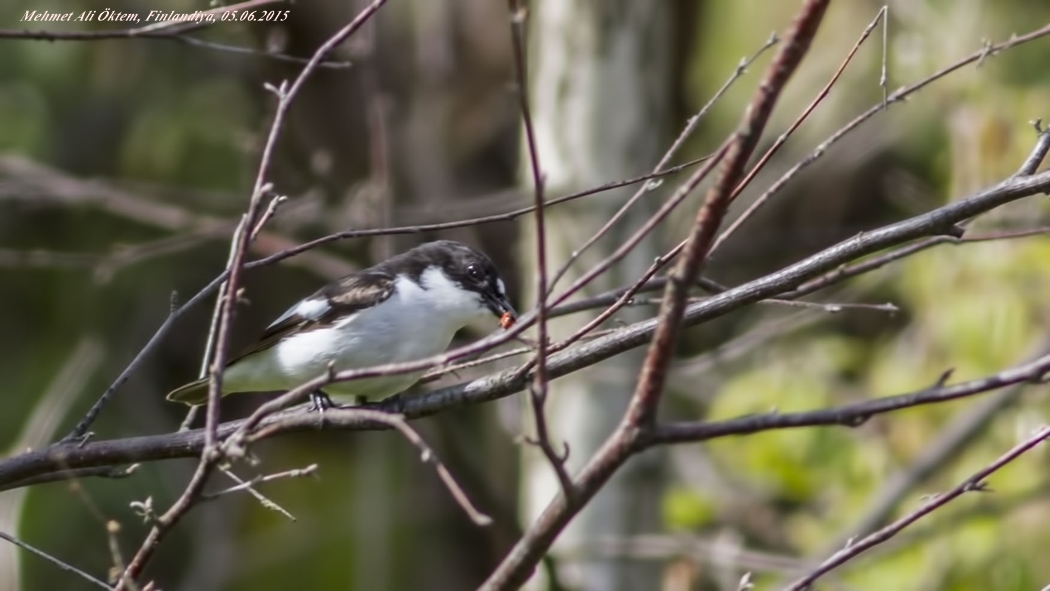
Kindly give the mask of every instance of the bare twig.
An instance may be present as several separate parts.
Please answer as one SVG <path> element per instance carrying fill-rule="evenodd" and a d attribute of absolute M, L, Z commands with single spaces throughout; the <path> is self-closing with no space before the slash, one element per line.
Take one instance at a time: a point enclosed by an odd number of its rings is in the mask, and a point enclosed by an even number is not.
<path fill-rule="evenodd" d="M 726 556 L 722 548 L 725 544 L 718 540 L 705 539 L 694 535 L 641 534 L 628 537 L 601 537 L 584 541 L 577 547 L 565 548 L 562 554 L 568 560 L 585 560 L 597 557 L 626 557 L 638 560 L 672 560 L 679 557 L 686 557 L 701 563 L 717 564 L 727 562 L 733 565 L 756 571 L 786 574 L 797 573 L 809 564 L 797 558 L 742 548 L 734 548 L 731 556 Z"/>
<path fill-rule="evenodd" d="M 723 162 L 718 181 L 709 191 L 699 212 L 679 262 L 668 281 L 659 315 L 659 321 L 639 379 L 639 384 L 625 418 L 627 424 L 638 428 L 652 424 L 666 378 L 666 373 L 681 326 L 680 320 L 685 310 L 689 287 L 696 281 L 731 199 L 732 193 L 758 141 L 781 92 L 806 53 L 823 17 L 828 1 L 810 0 L 805 3 L 794 23 L 785 43 L 775 57 L 736 132 Z"/>
<path fill-rule="evenodd" d="M 923 505 L 891 524 L 867 536 L 848 545 L 831 556 L 818 567 L 785 588 L 785 591 L 801 591 L 811 588 L 812 583 L 822 576 L 839 567 L 858 555 L 888 540 L 912 524 L 967 492 L 987 490 L 986 479 L 992 474 L 1032 449 L 1050 437 L 1050 427 L 1044 426 L 993 462 L 953 488 L 946 492 L 929 497 Z"/>
<path fill-rule="evenodd" d="M 559 305 L 600 275 L 635 248 L 640 241 L 655 229 L 689 195 L 720 161 L 729 148 L 729 143 L 725 142 L 702 167 L 689 176 L 647 221 L 608 256 L 586 272 L 552 301 L 552 305 Z M 636 285 L 643 284 L 670 259 L 662 259 L 653 264 Z"/>
<path fill-rule="evenodd" d="M 154 241 L 139 244 L 114 246 L 108 254 L 99 254 L 45 251 L 36 249 L 25 251 L 6 249 L 0 249 L 0 267 L 53 268 L 81 268 L 93 270 L 95 278 L 102 282 L 107 281 L 118 271 L 124 268 L 153 258 L 167 255 L 191 248 L 203 242 L 203 236 L 190 234 L 167 237 Z"/>
<path fill-rule="evenodd" d="M 776 33 L 772 33 L 765 43 L 749 57 L 742 58 L 732 74 L 696 114 L 689 118 L 686 125 L 652 170 L 652 174 L 660 173 L 691 135 L 705 115 L 721 97 L 759 56 L 779 41 Z M 584 252 L 611 229 L 641 197 L 654 188 L 655 183 L 647 183 L 639 188 L 600 229 L 595 232 L 586 242 L 572 253 L 555 274 L 550 283 L 552 289 Z"/>
<path fill-rule="evenodd" d="M 672 366 L 672 380 L 679 376 L 683 385 L 697 383 L 696 378 L 706 373 L 722 363 L 730 362 L 763 345 L 768 345 L 773 339 L 808 326 L 826 317 L 809 311 L 800 311 L 775 320 L 759 323 L 753 328 L 714 348 L 694 357 L 677 361 Z"/>
<path fill-rule="evenodd" d="M 222 496 L 243 491 L 259 494 L 252 488 L 256 485 L 284 479 L 297 478 L 315 475 L 318 465 L 312 464 L 305 467 L 256 477 L 246 481 L 238 477 L 230 471 L 223 471 L 240 484 L 216 492 L 201 495 L 201 500 L 212 500 Z M 281 512 L 295 522 L 294 517 L 264 497 L 257 496 L 267 507 Z"/>
<path fill-rule="evenodd" d="M 486 526 L 492 523 L 492 519 L 477 509 L 441 460 L 430 448 L 419 434 L 405 421 L 403 416 L 379 411 L 369 411 L 357 408 L 358 412 L 364 413 L 362 418 L 391 426 L 397 430 L 413 445 L 421 452 L 421 461 L 433 465 L 439 477 L 457 503 L 477 526 Z"/>
<path fill-rule="evenodd" d="M 320 420 L 326 424 L 333 415 L 348 413 L 353 416 L 355 420 L 395 429 L 420 451 L 422 462 L 433 465 L 439 477 L 457 503 L 477 526 L 485 526 L 491 523 L 493 519 L 476 509 L 450 472 L 417 432 L 407 423 L 402 415 L 388 412 L 357 407 L 346 409 L 328 409 Z M 271 436 L 274 432 L 274 423 L 261 425 L 263 426 L 251 436 L 256 440 Z M 316 423 L 315 419 L 310 423 Z"/>
<path fill-rule="evenodd" d="M 1043 235 L 1050 233 L 1050 226 L 1041 226 L 1034 228 L 1009 230 L 993 231 L 977 234 L 964 235 L 964 237 L 954 241 L 957 244 L 975 243 L 982 242 L 1008 240 L 1024 238 Z"/>
<path fill-rule="evenodd" d="M 113 566 L 113 573 L 119 573 L 119 582 L 123 584 L 131 591 L 141 591 L 136 582 L 131 579 L 126 572 L 123 554 L 120 548 L 119 541 L 117 536 L 121 528 L 120 523 L 114 520 L 107 520 L 105 527 L 110 555 Z M 152 583 L 146 585 L 145 591 L 152 591 Z"/>
<path fill-rule="evenodd" d="M 190 32 L 202 29 L 222 21 L 217 18 L 221 13 L 241 11 L 283 2 L 286 0 L 252 0 L 241 3 L 190 13 L 192 19 L 173 19 L 133 28 L 87 31 L 0 30 L 0 39 L 40 40 L 53 42 L 60 41 L 94 41 L 120 39 L 140 39 L 174 41 L 194 47 L 253 56 L 293 63 L 308 63 L 307 59 L 251 48 L 234 46 L 212 42 L 188 35 Z M 325 60 L 319 63 L 317 67 L 330 68 L 345 68 L 350 66 L 350 62 Z"/>
<path fill-rule="evenodd" d="M 535 437 L 525 439 L 539 448 L 546 458 L 554 471 L 565 495 L 571 496 L 573 492 L 571 481 L 565 466 L 568 456 L 568 445 L 563 441 L 564 453 L 555 452 L 551 439 L 546 418 L 545 406 L 548 394 L 548 381 L 546 373 L 546 363 L 548 343 L 547 323 L 548 311 L 547 301 L 548 287 L 544 193 L 545 180 L 541 168 L 529 104 L 529 94 L 524 33 L 527 12 L 517 0 L 508 0 L 512 44 L 517 82 L 517 92 L 527 148 L 534 193 L 535 252 L 536 260 L 535 297 L 536 301 L 535 322 L 537 329 L 537 339 L 532 364 L 534 368 L 532 379 L 529 386 L 529 398 L 534 420 Z"/>
<path fill-rule="evenodd" d="M 266 209 L 255 224 L 250 236 L 250 240 L 254 241 L 263 227 L 276 213 L 278 208 L 288 200 L 287 196 L 281 195 L 275 195 L 270 201 Z"/>
<path fill-rule="evenodd" d="M 1045 158 L 1050 149 L 1050 129 L 1042 129 L 1042 119 L 1037 119 L 1032 122 L 1033 127 L 1037 134 L 1037 143 L 1029 155 L 1015 174 L 1015 176 L 1027 176 L 1033 174 L 1038 168 Z"/>
<path fill-rule="evenodd" d="M 858 402 L 829 408 L 789 413 L 772 412 L 710 422 L 674 422 L 660 425 L 640 436 L 636 444 L 639 448 L 668 444 L 690 443 L 773 430 L 823 426 L 857 427 L 877 415 L 965 398 L 1013 385 L 1038 381 L 1050 371 L 1050 355 L 977 379 L 950 385 L 943 380 L 912 392 L 890 396 L 881 396 Z M 7 484 L 58 471 L 198 456 L 204 448 L 203 429 L 159 435 L 89 442 L 81 446 L 62 446 L 30 451 L 0 462 L 0 488 L 7 488 Z M 369 413 L 392 414 L 385 410 L 399 406 L 403 408 L 405 419 L 417 419 L 468 401 L 481 402 L 523 390 L 528 380 L 512 369 L 499 374 L 398 401 L 377 404 L 377 410 L 356 407 L 326 409 L 323 419 L 325 429 L 356 431 L 391 428 L 389 421 L 379 422 Z M 289 433 L 316 430 L 321 419 L 318 414 L 298 408 L 268 416 L 251 435 L 254 441 Z M 552 378 L 579 367 L 581 363 L 594 363 L 607 357 L 584 359 L 566 355 L 572 351 L 551 357 Z M 247 420 L 225 422 L 219 429 L 220 438 L 227 439 L 243 427 Z M 623 336 L 624 328 L 598 341 Z"/>
<path fill-rule="evenodd" d="M 0 538 L 9 542 L 50 562 L 62 570 L 73 573 L 101 588 L 112 591 L 112 587 L 106 583 L 83 571 L 47 553 L 12 536 L 4 532 L 0 531 Z"/>
<path fill-rule="evenodd" d="M 646 445 L 692 442 L 696 442 L 733 435 L 743 435 L 773 429 L 797 428 L 820 425 L 838 425 L 854 427 L 864 424 L 873 416 L 903 409 L 955 400 L 1013 385 L 1041 380 L 1050 370 L 1050 355 L 984 377 L 953 385 L 945 383 L 951 372 L 946 372 L 935 384 L 915 392 L 879 398 L 820 410 L 789 413 L 773 412 L 714 422 L 680 422 L 661 425 L 646 435 Z"/>
<path fill-rule="evenodd" d="M 188 239 L 195 237 L 228 242 L 237 221 L 201 214 L 167 202 L 162 202 L 98 179 L 84 179 L 13 153 L 0 154 L 0 199 L 31 200 L 35 203 L 55 203 L 63 205 L 98 207 L 107 213 L 163 230 L 184 235 Z M 304 254 L 293 263 L 321 276 L 334 278 L 355 269 L 343 259 L 318 251 Z M 262 231 L 252 246 L 252 251 L 264 257 L 295 246 L 295 241 L 270 231 Z"/>
<path fill-rule="evenodd" d="M 861 46 L 881 20 L 886 18 L 887 9 L 885 5 L 863 31 L 835 73 L 809 104 L 788 128 L 776 140 L 733 191 L 730 200 L 735 200 L 743 191 L 789 138 L 827 96 L 855 55 Z M 766 202 L 760 197 L 747 208 L 725 231 L 720 234 L 711 247 L 711 252 L 716 251 L 722 243 L 726 240 Z M 769 198 L 765 194 L 761 197 Z"/>
<path fill-rule="evenodd" d="M 633 453 L 638 436 L 653 424 L 673 345 L 680 330 L 689 288 L 696 280 L 708 248 L 728 204 L 728 197 L 760 135 L 763 127 L 781 90 L 806 52 L 827 7 L 828 0 L 810 0 L 805 3 L 766 75 L 731 143 L 722 165 L 722 176 L 709 193 L 697 217 L 689 244 L 679 266 L 669 279 L 654 335 L 636 388 L 621 424 L 587 463 L 576 479 L 574 497 L 558 496 L 552 501 L 480 588 L 484 591 L 517 589 L 525 582 L 557 536 L 570 520 Z"/>
<path fill-rule="evenodd" d="M 147 343 L 136 355 L 132 361 L 121 373 L 93 405 L 85 415 L 68 435 L 58 443 L 61 444 L 74 442 L 82 438 L 96 419 L 102 408 L 112 396 L 127 380 L 130 376 L 145 360 L 148 355 L 160 342 L 174 324 L 175 320 L 197 303 L 204 300 L 222 281 L 226 277 L 225 273 L 214 280 L 186 303 L 172 311 Z"/>
<path fill-rule="evenodd" d="M 238 476 L 228 467 L 223 465 L 219 465 L 219 469 L 230 478 L 235 481 L 264 507 L 279 513 L 283 515 L 291 521 L 297 521 L 295 517 L 287 510 L 255 489 L 254 484 L 261 482 L 268 481 L 269 477 L 265 476 L 258 479 L 254 479 L 250 481 L 245 481 Z M 293 470 L 289 476 L 294 476 L 299 475 Z M 313 465 L 307 469 L 315 469 L 317 465 Z M 206 498 L 210 495 L 202 495 L 202 498 Z M 282 478 L 287 476 L 279 476 Z"/>
<path fill-rule="evenodd" d="M 210 363 L 208 389 L 205 420 L 206 448 L 202 456 L 202 461 L 217 461 L 217 457 L 211 458 L 205 457 L 215 452 L 217 427 L 219 423 L 219 402 L 221 395 L 223 371 L 226 365 L 228 344 L 237 302 L 239 298 L 240 280 L 244 257 L 250 238 L 251 229 L 262 192 L 258 190 L 252 196 L 247 211 L 234 233 L 227 270 L 228 279 L 220 291 L 220 296 L 217 300 L 218 321 L 214 326 L 215 330 L 210 334 L 206 351 L 213 351 L 213 357 Z"/>
<path fill-rule="evenodd" d="M 353 238 L 410 234 L 445 230 L 497 222 L 514 220 L 535 210 L 535 205 L 529 205 L 506 213 L 496 214 L 455 221 L 386 228 L 351 230 L 334 233 L 293 247 L 249 263 L 246 268 L 269 265 L 305 252 L 327 243 Z M 706 156 L 683 163 L 660 172 L 609 183 L 544 201 L 544 208 L 550 206 L 597 194 L 621 187 L 648 181 L 674 174 L 708 160 L 711 156 Z"/>
<path fill-rule="evenodd" d="M 159 39 L 179 42 L 192 47 L 263 58 L 288 63 L 307 64 L 309 59 L 290 55 L 261 50 L 253 48 L 236 46 L 212 42 L 188 35 L 179 34 L 177 35 L 157 37 Z M 342 69 L 349 68 L 352 64 L 348 61 L 336 61 L 324 60 L 318 64 L 318 68 L 335 69 Z"/>
<path fill-rule="evenodd" d="M 841 128 L 819 145 L 807 156 L 789 169 L 763 192 L 753 203 L 757 204 L 764 203 L 778 193 L 804 169 L 808 167 L 829 151 L 830 147 L 861 125 L 892 104 L 903 100 L 934 82 L 967 65 L 977 62 L 987 56 L 1045 36 L 1050 34 L 1050 24 L 1023 35 L 1015 36 L 999 44 L 990 45 L 910 85 L 900 88 L 878 103 L 874 105 Z"/>
<path fill-rule="evenodd" d="M 228 283 L 224 280 L 218 287 L 218 294 L 215 301 L 205 342 L 205 346 L 197 379 L 203 379 L 209 376 L 221 321 L 228 292 Z M 180 426 L 180 430 L 190 429 L 201 407 L 195 405 L 190 407 Z M 228 277 L 235 262 L 236 248 L 230 248 L 222 277 Z M 253 233 L 253 238 L 257 235 L 262 226 L 258 225 Z M 243 223 L 237 228 L 243 228 Z"/>
<path fill-rule="evenodd" d="M 907 494 L 938 471 L 946 468 L 952 460 L 964 451 L 970 443 L 977 441 L 977 435 L 997 416 L 1019 398 L 1024 389 L 1025 383 L 1019 383 L 986 398 L 957 414 L 946 426 L 937 437 L 924 447 L 914 460 L 903 469 L 885 479 L 884 484 L 870 496 L 868 503 L 842 535 L 835 536 L 833 547 L 819 554 L 832 553 L 851 539 L 858 539 L 884 524 Z"/>
<path fill-rule="evenodd" d="M 687 307 L 682 323 L 690 327 L 769 297 L 779 295 L 850 260 L 933 233 L 1017 199 L 1050 190 L 1050 170 L 1027 177 L 1008 179 L 969 198 L 958 200 L 931 211 L 852 238 L 828 248 L 782 270 L 740 285 Z M 82 467 L 125 464 L 133 461 L 197 455 L 203 447 L 203 434 L 200 430 L 77 445 L 59 445 L 0 460 L 0 486 L 47 472 Z M 523 390 L 530 378 L 518 369 L 510 369 L 475 380 L 411 397 L 396 396 L 381 403 L 380 408 L 393 410 L 413 419 L 455 407 L 492 400 Z M 749 433 L 758 430 L 822 424 L 840 424 L 913 404 L 913 400 L 879 400 L 862 407 L 843 407 L 815 413 L 761 415 L 723 423 L 696 431 L 688 429 L 679 435 L 687 440 Z M 652 318 L 612 330 L 607 334 L 550 357 L 547 367 L 551 380 L 650 342 L 657 322 Z M 317 418 L 290 412 L 266 422 L 267 426 L 279 422 L 281 432 L 317 428 Z M 510 331 L 451 352 L 456 359 L 488 348 L 494 340 L 517 337 L 515 330 L 527 322 L 527 314 Z M 325 424 L 344 429 L 365 429 L 363 423 L 335 408 L 325 414 Z M 1040 368 L 1030 368 L 1030 373 L 1002 375 L 984 386 L 991 389 L 1038 377 Z M 450 362 L 450 358 L 437 358 L 391 368 L 402 371 L 413 371 Z M 916 403 L 923 404 L 986 390 L 944 391 L 945 398 L 932 395 Z M 223 439 L 244 427 L 246 420 L 223 423 L 218 435 Z M 390 366 L 351 372 L 348 378 L 382 375 Z M 295 398 L 293 394 L 265 413 L 252 419 L 256 423 Z M 299 389 L 297 396 L 305 396 L 308 389 Z M 324 378 L 306 386 L 316 388 Z M 674 433 L 664 432 L 661 436 L 675 437 Z"/>
<path fill-rule="evenodd" d="M 97 477 L 113 479 L 127 478 L 137 472 L 138 464 L 132 464 L 128 466 L 105 466 L 58 471 L 6 484 L 0 488 L 0 492 L 7 490 L 22 488 L 35 485 L 59 481 L 77 480 L 89 477 Z"/>
<path fill-rule="evenodd" d="M 227 268 L 228 277 L 214 347 L 215 352 L 209 384 L 205 432 L 206 444 L 196 471 L 183 493 L 168 510 L 156 520 L 152 529 L 125 570 L 116 589 L 120 591 L 126 589 L 125 581 L 136 579 L 164 536 L 198 500 L 203 488 L 215 465 L 223 454 L 218 446 L 219 402 L 221 391 L 222 369 L 225 365 L 228 334 L 232 324 L 233 312 L 238 294 L 238 280 L 244 266 L 244 259 L 262 198 L 266 191 L 266 178 L 276 141 L 280 133 L 285 115 L 292 101 L 322 59 L 336 46 L 358 29 L 385 4 L 387 0 L 375 0 L 347 25 L 343 27 L 318 48 L 290 87 L 283 83 L 277 90 L 278 104 L 263 151 L 248 207 L 231 242 L 231 261 Z"/>
<path fill-rule="evenodd" d="M 61 31 L 0 30 L 0 39 L 26 39 L 50 41 L 91 41 L 107 39 L 153 38 L 162 38 L 175 36 L 206 27 L 217 22 L 214 18 L 210 21 L 206 18 L 209 14 L 214 16 L 224 12 L 244 10 L 281 2 L 285 0 L 250 0 L 248 1 L 191 13 L 194 20 L 178 19 L 162 21 L 134 28 L 124 29 L 89 31 Z"/>

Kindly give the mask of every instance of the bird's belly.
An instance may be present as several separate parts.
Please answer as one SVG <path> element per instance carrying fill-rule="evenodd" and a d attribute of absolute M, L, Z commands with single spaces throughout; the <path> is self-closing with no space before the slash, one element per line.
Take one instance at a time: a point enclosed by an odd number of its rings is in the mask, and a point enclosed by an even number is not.
<path fill-rule="evenodd" d="M 330 362 L 336 372 L 393 363 L 412 361 L 438 354 L 445 350 L 455 332 L 436 330 L 417 330 L 413 328 L 413 319 L 380 314 L 370 314 L 366 311 L 333 326 L 309 331 L 287 338 L 276 345 L 276 362 L 287 382 L 282 388 L 290 388 L 326 373 Z M 335 383 L 325 387 L 324 391 L 338 395 L 361 396 L 376 399 L 391 395 L 406 389 L 416 382 L 423 372 L 419 371 L 411 373 L 358 379 Z"/>

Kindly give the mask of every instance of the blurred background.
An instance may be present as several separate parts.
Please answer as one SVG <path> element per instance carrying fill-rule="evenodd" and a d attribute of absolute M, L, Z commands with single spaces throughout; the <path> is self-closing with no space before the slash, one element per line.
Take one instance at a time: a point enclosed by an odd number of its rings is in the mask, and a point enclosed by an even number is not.
<path fill-rule="evenodd" d="M 230 234 L 248 199 L 275 102 L 262 85 L 294 77 L 302 66 L 263 53 L 306 56 L 368 4 L 361 0 L 297 1 L 281 23 L 220 23 L 190 34 L 211 43 L 256 49 L 254 56 L 165 38 L 70 41 L 0 39 L 0 371 L 4 379 L 0 440 L 8 455 L 62 437 L 148 340 L 176 301 L 185 301 L 224 268 Z M 985 465 L 1046 418 L 1045 386 L 1025 387 L 879 417 L 861 427 L 791 430 L 680 447 L 636 458 L 563 536 L 531 586 L 536 589 L 734 590 L 745 571 L 764 589 L 785 581 L 859 532 L 868 531 Z M 415 424 L 494 526 L 474 527 L 412 447 L 393 433 L 309 433 L 269 440 L 255 448 L 261 464 L 235 467 L 242 477 L 319 464 L 319 478 L 279 481 L 259 489 L 295 516 L 294 522 L 245 495 L 232 495 L 196 508 L 164 543 L 147 572 L 166 590 L 453 590 L 474 588 L 490 572 L 558 487 L 537 450 L 518 444 L 532 422 L 526 406 L 518 397 L 453 411 Z M 318 70 L 294 102 L 276 152 L 271 181 L 289 199 L 252 248 L 253 259 L 341 229 L 442 222 L 514 210 L 533 198 L 523 161 L 508 8 L 501 0 L 394 0 L 330 57 L 353 66 Z M 844 308 L 839 312 L 768 305 L 750 307 L 686 333 L 664 410 L 666 417 L 718 419 L 756 412 L 810 409 L 922 388 L 950 367 L 958 380 L 986 375 L 1046 351 L 1050 241 L 1036 237 L 939 247 L 819 294 L 821 302 L 893 303 L 899 312 Z M 773 32 L 784 33 L 800 3 L 753 0 L 532 1 L 529 12 L 530 96 L 549 197 L 645 173 L 652 168 L 686 122 Z M 729 240 L 706 269 L 709 277 L 731 285 L 764 274 L 851 235 L 967 195 L 1013 174 L 1035 140 L 1030 120 L 1050 116 L 1050 40 L 1043 39 L 997 54 L 938 81 L 847 136 Z M 966 496 L 829 577 L 827 589 L 1038 589 L 1050 581 L 1049 458 L 1037 450 L 993 477 L 993 494 Z M 114 564 L 105 522 L 119 522 L 118 549 L 128 560 L 148 530 L 128 504 L 148 498 L 164 509 L 181 493 L 196 461 L 174 460 L 143 465 L 131 478 L 55 483 L 0 494 L 0 528 L 100 577 Z M 280 312 L 320 284 L 428 239 L 449 237 L 482 247 L 504 271 L 520 309 L 532 303 L 531 222 L 521 219 L 441 232 L 341 241 L 246 275 L 247 304 L 238 311 L 233 350 L 247 344 Z M 912 83 L 982 47 L 1050 23 L 1050 4 L 1023 0 L 895 0 L 889 3 L 889 89 Z M 210 313 L 206 304 L 187 315 L 119 392 L 92 429 L 99 439 L 155 434 L 176 430 L 186 410 L 162 400 L 168 390 L 197 376 Z M 570 466 L 581 464 L 623 412 L 641 353 L 634 352 L 553 383 L 549 411 L 556 438 L 571 443 Z M 733 207 L 736 215 L 774 180 L 853 117 L 880 101 L 881 30 L 876 30 L 831 93 Z M 883 4 L 856 0 L 832 4 L 808 57 L 779 103 L 764 144 L 766 148 L 824 85 Z M 211 7 L 203 0 L 7 1 L 0 8 L 0 28 L 68 31 L 116 28 L 120 23 L 25 23 L 25 10 L 195 11 Z M 550 260 L 556 268 L 633 193 L 630 187 L 550 208 Z M 673 162 L 705 155 L 732 130 L 774 49 L 764 53 L 702 120 Z M 89 583 L 0 542 L 0 590 L 91 589 Z M 701 191 L 676 216 L 584 295 L 627 283 L 685 233 Z M 561 288 L 618 245 L 675 187 L 674 177 L 650 191 L 635 209 L 571 269 Z M 1030 198 L 983 216 L 974 231 L 997 232 L 1048 225 L 1046 199 Z M 264 396 L 224 402 L 223 417 L 244 417 Z M 427 389 L 514 365 L 513 359 L 427 384 Z M 653 308 L 629 307 L 608 325 L 646 318 Z M 588 319 L 572 316 L 552 329 L 565 335 Z"/>

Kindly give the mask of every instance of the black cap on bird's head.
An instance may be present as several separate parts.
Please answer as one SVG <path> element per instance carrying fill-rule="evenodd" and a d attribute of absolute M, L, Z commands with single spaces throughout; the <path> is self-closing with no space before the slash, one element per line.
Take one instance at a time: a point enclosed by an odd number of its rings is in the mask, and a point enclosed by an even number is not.
<path fill-rule="evenodd" d="M 448 278 L 464 289 L 478 293 L 485 307 L 501 320 L 509 315 L 511 319 L 517 319 L 517 314 L 509 300 L 505 284 L 492 261 L 484 254 L 464 244 L 454 241 L 440 240 L 423 244 L 391 259 L 386 264 L 397 264 L 403 268 L 408 267 L 412 276 L 417 280 L 427 268 L 438 266 Z"/>

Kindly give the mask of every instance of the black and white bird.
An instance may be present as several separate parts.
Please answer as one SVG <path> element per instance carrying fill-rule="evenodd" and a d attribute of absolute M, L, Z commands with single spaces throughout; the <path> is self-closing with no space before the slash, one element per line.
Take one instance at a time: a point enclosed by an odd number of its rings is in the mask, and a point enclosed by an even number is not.
<path fill-rule="evenodd" d="M 425 243 L 365 270 L 347 276 L 328 285 L 294 305 L 270 325 L 255 345 L 229 361 L 223 372 L 222 395 L 292 389 L 325 373 L 332 362 L 336 371 L 417 360 L 444 352 L 459 329 L 490 314 L 501 319 L 501 326 L 516 316 L 496 267 L 487 256 L 463 244 L 449 240 Z M 401 392 L 415 383 L 424 372 L 418 372 L 333 383 L 314 395 L 314 405 L 321 408 L 330 403 L 328 393 L 360 399 L 378 399 Z M 179 387 L 167 395 L 167 399 L 192 405 L 205 404 L 209 385 L 206 378 Z"/>

